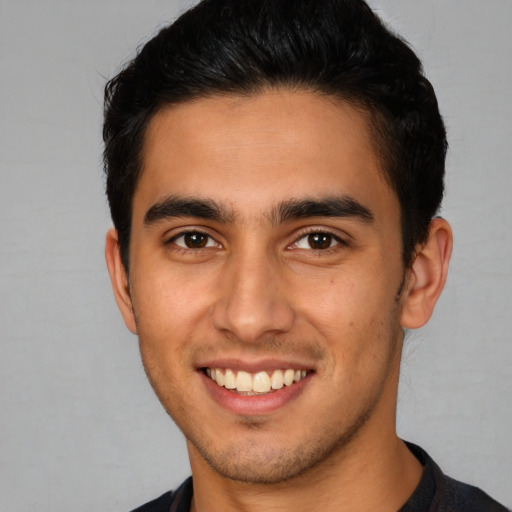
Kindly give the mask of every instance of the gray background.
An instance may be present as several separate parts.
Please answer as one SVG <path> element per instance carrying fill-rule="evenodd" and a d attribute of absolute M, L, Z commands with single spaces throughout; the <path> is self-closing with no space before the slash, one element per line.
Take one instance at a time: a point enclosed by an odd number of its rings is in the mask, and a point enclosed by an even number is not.
<path fill-rule="evenodd" d="M 102 190 L 101 145 L 102 89 L 105 81 L 147 36 L 192 2 L 157 0 L 45 0 L 0 0 L 0 325 L 1 333 L 0 382 L 0 511 L 126 511 L 175 485 L 190 472 L 181 435 L 159 406 L 146 382 L 139 360 L 136 338 L 126 331 L 114 303 L 103 259 L 104 233 L 111 224 Z M 373 0 L 372 5 L 416 47 L 435 86 L 449 131 L 451 148 L 448 160 L 447 194 L 443 215 L 451 221 L 455 234 L 455 250 L 448 285 L 430 325 L 409 335 L 403 363 L 399 410 L 399 433 L 425 447 L 449 474 L 479 485 L 510 507 L 512 503 L 512 370 L 511 174 L 512 152 L 512 65 L 512 2 L 508 0 Z"/>

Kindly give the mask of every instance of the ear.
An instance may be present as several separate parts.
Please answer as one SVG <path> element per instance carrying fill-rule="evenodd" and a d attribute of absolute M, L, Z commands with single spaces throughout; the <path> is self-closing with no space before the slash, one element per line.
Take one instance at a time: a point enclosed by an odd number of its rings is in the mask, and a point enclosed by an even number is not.
<path fill-rule="evenodd" d="M 108 231 L 106 236 L 105 255 L 108 269 L 115 298 L 126 325 L 131 332 L 135 334 L 137 333 L 136 325 L 132 302 L 130 293 L 128 277 L 124 266 L 122 262 L 120 248 L 117 231 L 113 228 Z"/>
<path fill-rule="evenodd" d="M 410 270 L 404 295 L 401 322 L 402 327 L 413 329 L 420 327 L 427 323 L 432 315 L 437 301 L 445 285 L 453 243 L 452 231 L 448 222 L 441 218 L 436 218 L 430 223 L 428 240 L 417 248 L 417 254 Z"/>

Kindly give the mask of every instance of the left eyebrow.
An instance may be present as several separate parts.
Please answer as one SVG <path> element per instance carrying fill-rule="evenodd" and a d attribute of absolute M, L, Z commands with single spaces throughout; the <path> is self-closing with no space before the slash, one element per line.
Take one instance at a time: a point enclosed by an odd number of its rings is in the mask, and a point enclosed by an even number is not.
<path fill-rule="evenodd" d="M 366 207 L 352 197 L 345 195 L 340 196 L 330 196 L 319 198 L 292 199 L 281 203 L 275 208 L 271 215 L 271 219 L 272 223 L 277 224 L 292 220 L 313 217 L 324 217 L 355 218 L 367 223 L 372 223 L 374 220 L 374 216 L 370 209 Z"/>

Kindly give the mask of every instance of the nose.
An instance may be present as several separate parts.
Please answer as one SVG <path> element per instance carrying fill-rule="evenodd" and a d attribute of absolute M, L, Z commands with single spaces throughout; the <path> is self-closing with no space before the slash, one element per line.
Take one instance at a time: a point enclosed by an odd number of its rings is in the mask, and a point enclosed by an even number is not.
<path fill-rule="evenodd" d="M 220 278 L 219 295 L 213 307 L 212 314 L 212 321 L 215 328 L 220 331 L 230 333 L 243 342 L 255 342 L 259 340 L 287 332 L 292 328 L 295 320 L 295 312 L 287 297 L 287 290 L 279 263 L 267 255 L 249 254 L 234 255 L 225 263 L 225 267 Z"/>

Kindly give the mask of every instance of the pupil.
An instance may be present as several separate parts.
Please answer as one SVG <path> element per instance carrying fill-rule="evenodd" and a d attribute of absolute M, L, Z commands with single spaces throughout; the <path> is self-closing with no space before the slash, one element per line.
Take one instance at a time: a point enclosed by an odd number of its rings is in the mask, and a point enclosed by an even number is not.
<path fill-rule="evenodd" d="M 187 233 L 184 238 L 185 243 L 188 248 L 201 248 L 206 246 L 207 240 L 207 236 L 203 234 L 199 233 Z"/>
<path fill-rule="evenodd" d="M 316 233 L 308 236 L 308 242 L 310 246 L 314 249 L 326 249 L 330 247 L 332 240 L 332 236 L 328 234 L 322 233 Z"/>

